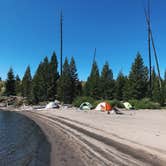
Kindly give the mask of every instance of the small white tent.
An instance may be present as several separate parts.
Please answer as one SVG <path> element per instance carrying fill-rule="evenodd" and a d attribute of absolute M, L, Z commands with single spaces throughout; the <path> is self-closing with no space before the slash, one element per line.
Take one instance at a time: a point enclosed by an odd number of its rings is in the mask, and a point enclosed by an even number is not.
<path fill-rule="evenodd" d="M 124 102 L 123 105 L 124 103 L 125 108 L 129 110 L 132 109 L 132 105 L 128 102 Z"/>
<path fill-rule="evenodd" d="M 51 102 L 46 105 L 46 109 L 50 109 L 59 108 L 59 105 L 54 102 Z"/>

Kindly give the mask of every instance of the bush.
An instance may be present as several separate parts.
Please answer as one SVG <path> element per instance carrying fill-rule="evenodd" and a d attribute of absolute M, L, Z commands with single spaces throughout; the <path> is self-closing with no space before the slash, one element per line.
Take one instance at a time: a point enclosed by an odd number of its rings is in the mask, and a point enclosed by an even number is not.
<path fill-rule="evenodd" d="M 119 108 L 124 108 L 124 106 L 122 102 L 118 100 L 114 99 L 115 100 L 111 100 L 110 103 L 113 108 L 115 106 Z"/>
<path fill-rule="evenodd" d="M 136 109 L 160 109 L 160 104 L 158 103 L 156 103 L 149 100 L 151 99 L 145 98 L 141 100 L 134 100 L 136 99 L 130 100 L 129 99 L 129 103 Z"/>
<path fill-rule="evenodd" d="M 73 101 L 73 105 L 76 107 L 80 107 L 80 105 L 84 102 L 89 102 L 93 107 L 94 109 L 95 105 L 95 101 L 92 97 L 82 96 L 83 97 L 78 97 Z"/>

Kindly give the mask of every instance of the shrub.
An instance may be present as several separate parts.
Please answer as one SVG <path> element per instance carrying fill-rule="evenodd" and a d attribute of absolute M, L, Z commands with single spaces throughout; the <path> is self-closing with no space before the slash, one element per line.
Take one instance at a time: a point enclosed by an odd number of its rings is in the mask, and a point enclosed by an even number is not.
<path fill-rule="evenodd" d="M 95 105 L 95 100 L 91 97 L 84 96 L 80 97 L 75 98 L 74 102 L 73 100 L 73 105 L 76 107 L 80 107 L 80 105 L 84 102 L 89 102 L 93 107 L 94 109 Z"/>
<path fill-rule="evenodd" d="M 136 109 L 160 109 L 160 104 L 158 103 L 156 103 L 149 100 L 151 99 L 145 98 L 141 100 L 134 100 L 136 99 L 130 100 L 129 99 L 129 103 Z"/>
<path fill-rule="evenodd" d="M 122 102 L 118 100 L 115 99 L 110 101 L 111 106 L 115 107 L 113 106 L 115 106 L 119 108 L 124 108 L 124 106 Z"/>

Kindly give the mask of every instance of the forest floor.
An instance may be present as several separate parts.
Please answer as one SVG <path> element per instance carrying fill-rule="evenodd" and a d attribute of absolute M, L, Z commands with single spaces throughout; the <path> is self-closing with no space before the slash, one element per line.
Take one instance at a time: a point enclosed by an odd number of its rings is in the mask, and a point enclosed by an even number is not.
<path fill-rule="evenodd" d="M 31 111 L 23 111 L 22 113 L 32 119 L 40 126 L 47 136 L 52 146 L 51 161 L 51 165 L 63 166 L 67 165 L 68 166 L 103 166 L 107 165 L 120 166 L 146 166 L 150 165 L 157 166 L 166 166 L 166 110 L 141 110 L 123 111 L 124 115 L 109 114 L 92 110 L 84 112 L 73 108 L 66 109 L 44 110 L 39 111 L 35 110 Z"/>

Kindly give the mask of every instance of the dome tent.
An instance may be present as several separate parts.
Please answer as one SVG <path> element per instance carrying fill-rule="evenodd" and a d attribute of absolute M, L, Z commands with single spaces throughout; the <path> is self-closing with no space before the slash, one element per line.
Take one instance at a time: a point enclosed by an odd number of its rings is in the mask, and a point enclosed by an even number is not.
<path fill-rule="evenodd" d="M 93 108 L 91 104 L 89 102 L 85 102 L 81 104 L 79 108 L 81 109 L 79 110 L 91 110 Z"/>
<path fill-rule="evenodd" d="M 95 110 L 100 111 L 108 111 L 112 110 L 112 106 L 108 103 L 106 102 L 103 102 L 99 103 L 95 109 Z"/>
<path fill-rule="evenodd" d="M 128 110 L 132 109 L 132 105 L 128 102 L 124 102 L 123 104 L 126 109 Z"/>
<path fill-rule="evenodd" d="M 47 104 L 45 108 L 48 109 L 60 108 L 59 107 L 59 105 L 58 104 L 54 102 L 51 102 Z"/>

